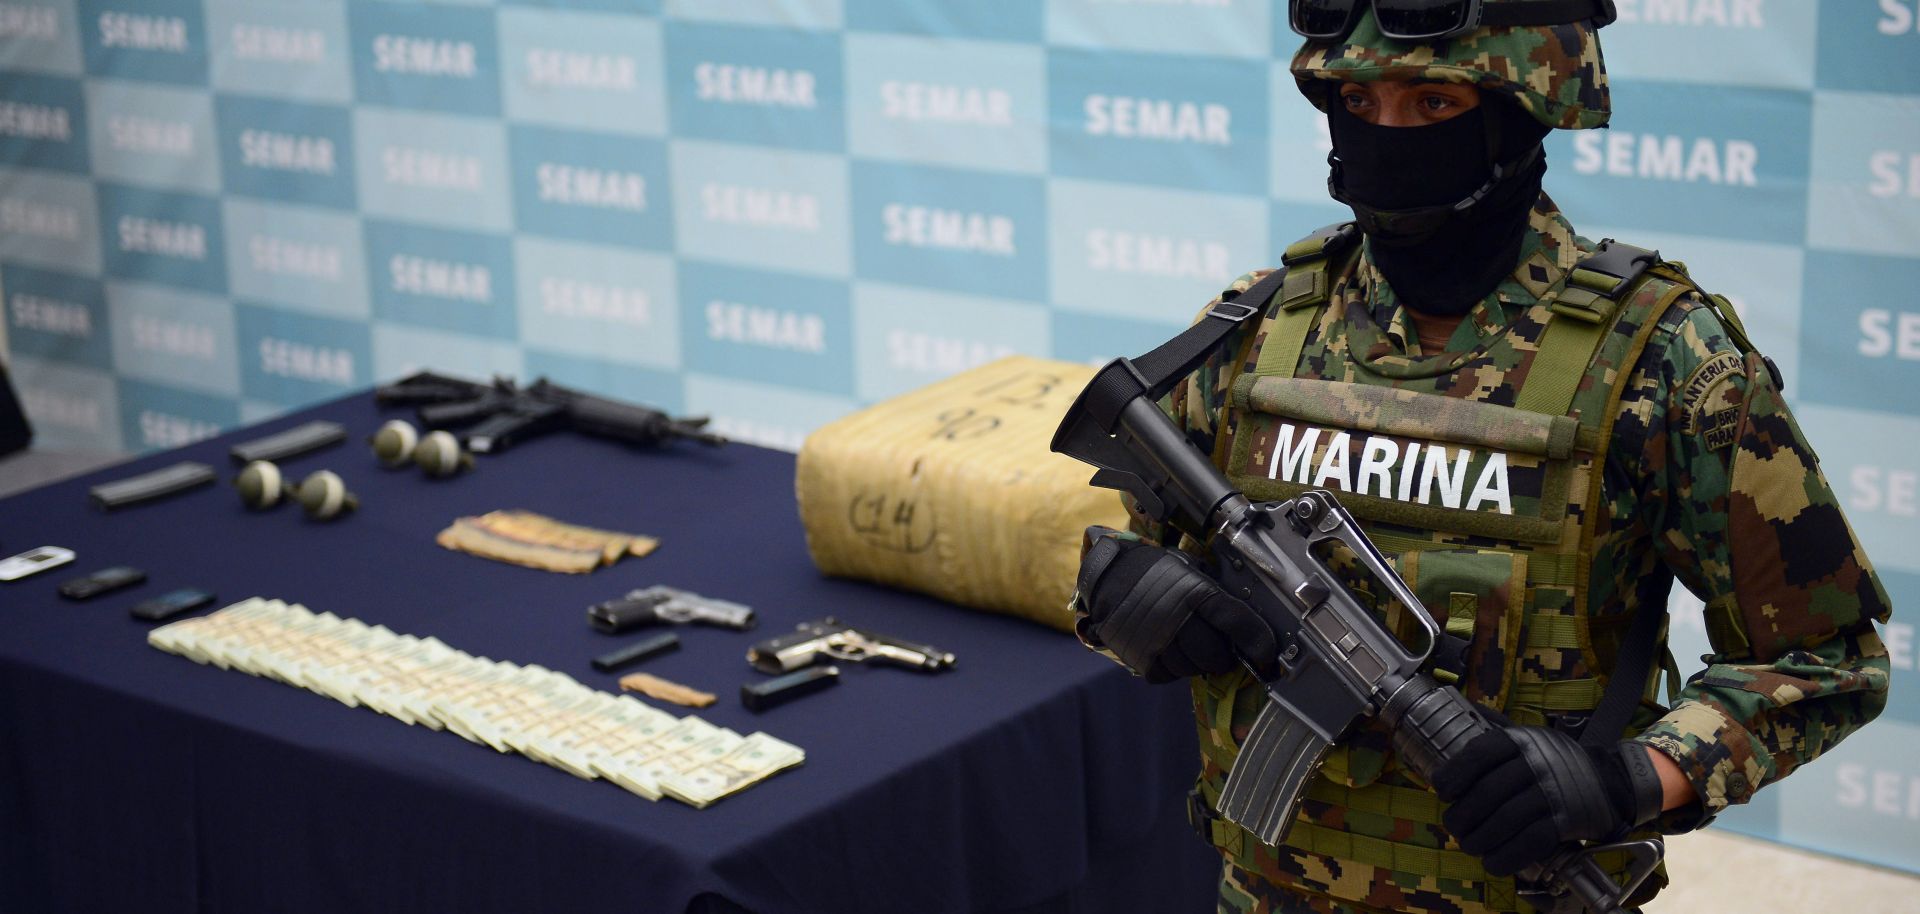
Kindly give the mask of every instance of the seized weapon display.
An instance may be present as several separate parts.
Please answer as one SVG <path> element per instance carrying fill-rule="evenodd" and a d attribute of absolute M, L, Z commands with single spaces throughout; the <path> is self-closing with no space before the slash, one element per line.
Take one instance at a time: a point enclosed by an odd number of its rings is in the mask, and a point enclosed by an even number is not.
<path fill-rule="evenodd" d="M 624 556 L 644 557 L 659 546 L 654 537 L 580 526 L 524 510 L 499 510 L 475 517 L 460 517 L 435 537 L 440 546 L 495 560 L 556 572 L 585 573 L 613 564 Z"/>
<path fill-rule="evenodd" d="M 744 736 L 694 716 L 678 717 L 627 696 L 595 690 L 558 671 L 467 654 L 433 637 L 421 638 L 298 605 L 255 597 L 211 613 L 150 629 L 145 640 L 153 647 L 201 663 L 278 681 L 432 730 L 444 730 L 503 753 L 513 751 L 585 780 L 604 780 L 653 801 L 669 796 L 700 809 L 805 761 L 805 751 L 760 731 Z"/>
<path fill-rule="evenodd" d="M 671 632 L 654 635 L 595 658 L 591 662 L 594 669 L 603 672 L 612 672 L 625 666 L 678 650 L 680 643 L 678 636 Z"/>
<path fill-rule="evenodd" d="M 346 430 L 340 424 L 324 420 L 315 420 L 278 433 L 236 444 L 228 451 L 235 464 L 245 465 L 257 461 L 281 462 L 346 440 Z"/>
<path fill-rule="evenodd" d="M 212 483 L 217 476 L 211 466 L 194 461 L 182 461 L 166 467 L 138 475 L 92 486 L 89 490 L 89 500 L 97 508 L 108 511 L 181 493 Z"/>
<path fill-rule="evenodd" d="M 297 484 L 287 481 L 278 465 L 268 460 L 256 460 L 246 465 L 232 482 L 247 507 L 259 511 L 273 508 L 286 499 L 298 502 L 311 519 L 325 521 L 334 519 L 359 507 L 359 498 L 346 488 L 344 481 L 336 472 L 323 469 L 314 471 Z"/>
<path fill-rule="evenodd" d="M 358 497 L 347 489 L 343 480 L 333 471 L 322 469 L 309 474 L 296 486 L 289 486 L 289 494 L 298 502 L 309 517 L 315 520 L 328 521 L 357 510 L 360 504 Z"/>
<path fill-rule="evenodd" d="M 564 428 L 642 446 L 657 446 L 674 439 L 689 438 L 714 447 L 726 443 L 726 438 L 706 430 L 707 417 L 676 419 L 663 412 L 570 389 L 540 378 L 524 388 L 504 376 L 485 384 L 424 371 L 375 389 L 376 401 L 383 406 L 416 405 L 418 418 L 429 429 L 465 427 L 463 436 L 467 449 L 475 453 L 498 453 L 532 437 Z"/>
<path fill-rule="evenodd" d="M 75 551 L 62 547 L 49 545 L 34 549 L 0 560 L 0 582 L 14 581 L 71 563 L 76 557 Z"/>
<path fill-rule="evenodd" d="M 955 656 L 932 646 L 910 642 L 846 625 L 830 616 L 820 620 L 803 623 L 792 633 L 757 643 L 747 653 L 748 662 L 762 672 L 773 674 L 789 673 L 828 659 L 856 662 L 874 661 L 922 672 L 938 672 L 950 669 L 955 665 Z"/>
<path fill-rule="evenodd" d="M 616 634 L 642 626 L 667 623 L 674 624 L 696 623 L 741 630 L 751 629 L 756 623 L 755 611 L 748 606 L 662 585 L 630 591 L 624 597 L 595 604 L 588 608 L 589 623 L 602 632 Z"/>
<path fill-rule="evenodd" d="M 385 468 L 398 468 L 410 463 L 417 464 L 429 477 L 448 477 L 474 468 L 474 462 L 451 433 L 443 430 L 435 430 L 422 437 L 412 425 L 404 420 L 387 420 L 368 441 L 376 460 Z"/>
<path fill-rule="evenodd" d="M 686 707 L 709 707 L 717 701 L 717 696 L 682 684 L 645 673 L 634 673 L 621 677 L 618 682 L 622 690 L 636 692 L 659 700 Z"/>
<path fill-rule="evenodd" d="M 164 621 L 177 615 L 211 604 L 216 598 L 214 593 L 196 588 L 180 588 L 136 604 L 130 608 L 130 613 L 134 618 L 152 622 Z"/>
<path fill-rule="evenodd" d="M 839 683 L 840 670 L 833 666 L 815 666 L 755 683 L 743 684 L 741 691 L 742 704 L 749 710 L 757 713 L 769 710 L 794 699 L 823 690 Z"/>
<path fill-rule="evenodd" d="M 97 596 L 144 583 L 147 579 L 147 572 L 130 566 L 118 565 L 98 570 L 81 577 L 70 579 L 62 583 L 58 589 L 59 595 L 67 599 L 77 601 L 90 599 Z"/>
<path fill-rule="evenodd" d="M 1140 360 L 1116 359 L 1098 373 L 1067 412 L 1052 441 L 1052 449 L 1099 468 L 1091 484 L 1130 493 L 1144 514 L 1193 538 L 1217 558 L 1213 575 L 1227 592 L 1250 604 L 1277 636 L 1279 675 L 1261 684 L 1269 696 L 1225 781 L 1217 812 L 1271 846 L 1281 842 L 1294 821 L 1308 778 L 1315 775 L 1327 750 L 1357 726 L 1376 716 L 1391 728 L 1394 752 L 1425 780 L 1492 726 L 1463 694 L 1423 672 L 1440 632 L 1417 598 L 1329 491 L 1313 490 L 1286 501 L 1254 503 L 1234 487 L 1154 402 L 1200 360 L 1189 351 L 1176 371 L 1156 371 L 1170 361 L 1158 350 Z M 1547 914 L 1613 914 L 1660 862 L 1665 846 L 1656 838 L 1607 844 L 1571 842 L 1516 875 L 1523 897 Z M 1425 631 L 1426 647 L 1416 653 L 1395 638 L 1371 608 L 1344 585 L 1323 556 L 1337 545 L 1348 550 L 1386 599 L 1398 604 Z M 1631 860 L 1625 884 L 1616 883 L 1594 858 L 1605 852 L 1622 852 Z"/>

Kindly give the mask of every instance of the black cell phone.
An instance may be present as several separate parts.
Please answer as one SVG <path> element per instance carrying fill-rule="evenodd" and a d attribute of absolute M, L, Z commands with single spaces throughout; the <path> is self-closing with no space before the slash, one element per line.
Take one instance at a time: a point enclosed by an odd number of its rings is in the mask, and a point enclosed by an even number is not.
<path fill-rule="evenodd" d="M 159 621 L 211 604 L 215 598 L 214 593 L 194 588 L 182 588 L 134 605 L 130 611 L 133 617 L 149 621 Z"/>
<path fill-rule="evenodd" d="M 96 571 L 83 577 L 71 579 L 61 584 L 58 591 L 62 597 L 75 600 L 83 600 L 142 583 L 146 580 L 146 573 L 130 566 L 114 566 Z"/>

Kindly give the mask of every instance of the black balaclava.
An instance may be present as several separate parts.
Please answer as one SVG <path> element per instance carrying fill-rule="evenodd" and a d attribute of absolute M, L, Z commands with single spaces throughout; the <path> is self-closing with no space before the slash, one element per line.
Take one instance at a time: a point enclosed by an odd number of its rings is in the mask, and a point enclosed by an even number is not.
<path fill-rule="evenodd" d="M 1384 127 L 1369 124 L 1347 111 L 1337 94 L 1330 92 L 1327 107 L 1334 149 L 1329 186 L 1335 198 L 1353 208 L 1369 241 L 1369 255 L 1403 303 L 1426 314 L 1462 316 L 1513 272 L 1546 166 L 1539 144 L 1550 130 L 1505 97 L 1488 94 L 1480 105 L 1448 120 L 1417 127 Z M 1393 224 L 1393 214 L 1449 205 L 1453 211 L 1400 231 Z"/>

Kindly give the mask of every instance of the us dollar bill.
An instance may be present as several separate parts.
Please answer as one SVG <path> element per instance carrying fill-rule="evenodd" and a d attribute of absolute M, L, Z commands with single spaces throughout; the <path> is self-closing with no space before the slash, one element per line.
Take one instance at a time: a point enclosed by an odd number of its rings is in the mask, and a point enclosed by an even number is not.
<path fill-rule="evenodd" d="M 467 654 L 433 637 L 423 638 L 286 602 L 254 597 L 212 613 L 157 626 L 146 636 L 153 647 L 200 663 L 276 681 L 411 724 L 446 730 L 501 752 L 513 752 L 586 780 L 604 780 L 653 801 L 669 796 L 700 808 L 804 760 L 803 750 L 761 732 L 745 737 L 696 717 L 678 717 L 625 695 L 598 691 L 558 671 Z"/>
<path fill-rule="evenodd" d="M 786 768 L 801 764 L 805 754 L 799 748 L 762 733 L 754 733 L 725 753 L 706 760 L 697 766 L 663 775 L 658 781 L 660 792 L 699 808 L 704 808 L 721 798 L 744 789 Z"/>

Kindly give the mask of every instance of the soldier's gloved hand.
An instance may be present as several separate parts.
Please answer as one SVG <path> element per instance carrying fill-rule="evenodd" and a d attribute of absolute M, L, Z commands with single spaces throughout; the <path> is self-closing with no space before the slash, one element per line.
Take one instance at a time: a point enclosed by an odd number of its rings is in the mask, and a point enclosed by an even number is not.
<path fill-rule="evenodd" d="M 1184 553 L 1107 535 L 1097 540 L 1082 558 L 1078 587 L 1088 615 L 1078 625 L 1080 637 L 1092 647 L 1109 649 L 1131 669 L 1156 683 L 1194 676 L 1222 674 L 1240 668 L 1242 655 L 1267 679 L 1277 674 L 1277 640 L 1268 625 L 1244 602 L 1228 594 Z"/>
<path fill-rule="evenodd" d="M 1441 818 L 1464 851 L 1481 857 L 1488 873 L 1502 877 L 1548 859 L 1564 842 L 1610 840 L 1659 815 L 1662 797 L 1659 778 L 1644 744 L 1625 740 L 1599 748 L 1585 747 L 1556 729 L 1506 724 L 1479 736 L 1432 774 L 1432 784 L 1441 799 L 1451 804 Z"/>

